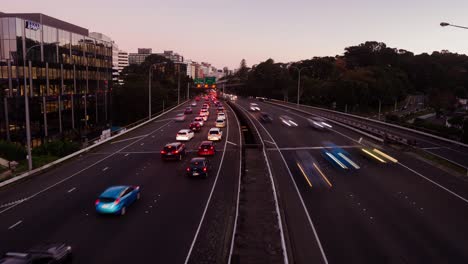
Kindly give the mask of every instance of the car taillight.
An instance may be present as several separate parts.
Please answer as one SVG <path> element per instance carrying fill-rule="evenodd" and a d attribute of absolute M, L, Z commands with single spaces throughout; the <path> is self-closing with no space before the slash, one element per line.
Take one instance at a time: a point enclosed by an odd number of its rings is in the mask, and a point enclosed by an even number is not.
<path fill-rule="evenodd" d="M 120 200 L 119 198 L 115 200 L 114 203 L 115 205 L 119 204 Z"/>
<path fill-rule="evenodd" d="M 180 152 L 178 151 L 177 150 L 172 153 L 177 154 Z"/>
<path fill-rule="evenodd" d="M 203 167 L 203 172 L 206 172 L 207 171 L 207 167 Z"/>
<path fill-rule="evenodd" d="M 190 168 L 188 166 L 186 170 L 188 172 L 190 172 Z"/>
<path fill-rule="evenodd" d="M 213 150 L 215 148 L 212 146 L 209 148 Z"/>
<path fill-rule="evenodd" d="M 166 151 L 162 150 L 160 153 L 162 154 L 166 154 Z"/>
<path fill-rule="evenodd" d="M 99 203 L 100 202 L 98 198 L 95 202 L 96 207 Z"/>

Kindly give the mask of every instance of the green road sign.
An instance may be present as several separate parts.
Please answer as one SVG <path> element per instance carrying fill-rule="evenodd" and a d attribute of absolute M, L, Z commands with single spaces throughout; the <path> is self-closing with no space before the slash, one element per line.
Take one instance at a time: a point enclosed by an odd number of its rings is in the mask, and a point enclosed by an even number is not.
<path fill-rule="evenodd" d="M 195 78 L 194 81 L 195 84 L 204 84 L 204 78 Z"/>
<path fill-rule="evenodd" d="M 216 77 L 205 77 L 205 84 L 212 85 L 216 83 Z"/>

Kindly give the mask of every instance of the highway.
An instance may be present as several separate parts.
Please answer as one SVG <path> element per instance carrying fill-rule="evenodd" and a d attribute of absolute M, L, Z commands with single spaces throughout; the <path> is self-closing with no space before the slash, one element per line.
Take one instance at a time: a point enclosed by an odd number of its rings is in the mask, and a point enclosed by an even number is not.
<path fill-rule="evenodd" d="M 428 152 L 466 168 L 468 171 L 468 148 L 460 145 L 420 134 L 406 130 L 386 125 L 380 124 L 371 120 L 367 120 L 350 116 L 338 115 L 334 113 L 316 108 L 305 107 L 301 107 L 301 110 L 326 117 L 342 117 L 359 123 L 364 124 L 376 129 L 393 135 L 397 135 L 402 138 L 416 142 L 416 146 L 422 150 Z M 296 107 L 296 104 L 288 104 L 278 101 L 276 101 L 271 103 L 286 105 Z"/>
<path fill-rule="evenodd" d="M 396 164 L 385 164 L 361 154 L 361 146 L 358 142 L 362 135 L 343 127 L 335 125 L 331 131 L 317 131 L 309 127 L 304 115 L 281 107 L 255 101 L 263 111 L 270 113 L 274 120 L 270 123 L 263 124 L 255 122 L 268 148 L 268 155 L 276 179 L 290 246 L 295 263 L 468 263 L 468 202 L 467 198 L 468 182 L 449 174 L 404 152 L 398 152 L 390 148 L 380 147 L 384 152 L 399 160 Z M 348 171 L 340 170 L 322 157 L 321 150 L 328 143 L 333 143 L 347 151 L 354 162 L 360 166 L 360 170 Z M 298 123 L 299 127 L 287 127 L 277 118 L 281 115 L 288 115 Z M 236 104 L 247 110 L 253 100 L 239 99 Z M 257 118 L 259 113 L 250 113 L 253 118 Z M 321 173 L 317 172 L 312 166 L 317 166 Z"/>
<path fill-rule="evenodd" d="M 227 110 L 227 127 L 223 128 L 223 140 L 214 144 L 218 152 L 210 159 L 212 167 L 208 179 L 192 179 L 185 176 L 185 170 L 191 157 L 195 156 L 200 142 L 206 139 L 209 128 L 214 127 L 215 115 L 214 106 L 210 108 L 210 116 L 204 127 L 186 146 L 191 151 L 183 161 L 165 162 L 161 160 L 159 152 L 166 143 L 174 142 L 177 131 L 187 127 L 201 107 L 201 101 L 184 122 L 174 122 L 173 117 L 182 111 L 187 104 L 142 127 L 128 133 L 48 172 L 0 189 L 0 252 L 23 251 L 42 243 L 63 242 L 72 246 L 76 263 L 182 263 L 205 261 L 222 259 L 224 247 L 229 248 L 233 214 L 237 197 L 240 163 L 239 156 L 240 130 L 234 114 Z M 142 194 L 141 199 L 131 206 L 125 216 L 104 216 L 95 214 L 94 201 L 110 185 L 140 185 Z"/>

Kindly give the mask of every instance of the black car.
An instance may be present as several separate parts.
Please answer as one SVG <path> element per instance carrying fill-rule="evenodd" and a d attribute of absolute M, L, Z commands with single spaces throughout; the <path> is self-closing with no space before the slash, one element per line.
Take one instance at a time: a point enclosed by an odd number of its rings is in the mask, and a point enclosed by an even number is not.
<path fill-rule="evenodd" d="M 198 177 L 202 177 L 207 178 L 208 176 L 209 165 L 207 159 L 203 157 L 196 157 L 191 159 L 189 166 L 186 170 L 188 176 Z"/>
<path fill-rule="evenodd" d="M 193 112 L 192 108 L 191 107 L 187 107 L 184 112 L 184 114 L 192 114 Z"/>
<path fill-rule="evenodd" d="M 166 144 L 161 152 L 160 151 L 162 160 L 167 160 L 171 159 L 182 160 L 184 156 L 185 158 L 186 153 L 186 149 L 185 144 L 184 144 L 180 142 L 176 142 L 172 143 Z"/>
<path fill-rule="evenodd" d="M 265 123 L 270 123 L 274 120 L 273 119 L 269 114 L 265 112 L 261 112 L 259 117 L 260 121 L 264 122 Z"/>
<path fill-rule="evenodd" d="M 36 247 L 26 252 L 22 253 L 15 252 L 7 253 L 0 260 L 0 264 L 50 264 L 67 263 L 71 263 L 72 257 L 72 251 L 71 247 L 65 244 L 49 244 Z"/>

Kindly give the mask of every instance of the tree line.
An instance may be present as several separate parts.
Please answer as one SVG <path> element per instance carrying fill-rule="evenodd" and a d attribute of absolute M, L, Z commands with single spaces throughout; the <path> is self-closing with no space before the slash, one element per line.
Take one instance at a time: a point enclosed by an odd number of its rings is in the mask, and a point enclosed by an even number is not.
<path fill-rule="evenodd" d="M 342 110 L 347 106 L 348 111 L 365 112 L 374 110 L 378 107 L 379 101 L 385 106 L 393 106 L 395 101 L 400 102 L 410 94 L 418 94 L 427 95 L 429 106 L 433 107 L 437 112 L 452 111 L 455 105 L 455 97 L 466 98 L 468 93 L 468 56 L 445 51 L 435 52 L 431 54 L 424 53 L 417 55 L 407 50 L 388 47 L 384 42 L 369 41 L 358 45 L 346 47 L 343 56 L 327 57 L 316 57 L 295 62 L 287 63 L 275 62 L 272 58 L 248 68 L 243 60 L 236 74 L 227 78 L 233 82 L 241 82 L 246 85 L 239 87 L 234 91 L 242 95 L 267 97 L 283 100 L 296 101 L 297 94 L 298 69 L 303 68 L 301 72 L 301 86 L 300 93 L 301 103 L 333 107 Z"/>

